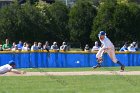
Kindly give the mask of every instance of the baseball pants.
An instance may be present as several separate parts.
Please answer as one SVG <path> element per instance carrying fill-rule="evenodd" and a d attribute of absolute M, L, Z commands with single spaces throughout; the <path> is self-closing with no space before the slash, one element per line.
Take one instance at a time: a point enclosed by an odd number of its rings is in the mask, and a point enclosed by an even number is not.
<path fill-rule="evenodd" d="M 104 47 L 100 48 L 100 49 L 96 55 L 96 58 L 100 59 L 101 58 L 102 58 L 104 52 L 108 52 L 107 53 L 111 59 L 114 63 L 118 63 L 116 62 L 118 61 L 115 55 L 115 51 L 114 47 L 110 48 L 105 48 Z"/>

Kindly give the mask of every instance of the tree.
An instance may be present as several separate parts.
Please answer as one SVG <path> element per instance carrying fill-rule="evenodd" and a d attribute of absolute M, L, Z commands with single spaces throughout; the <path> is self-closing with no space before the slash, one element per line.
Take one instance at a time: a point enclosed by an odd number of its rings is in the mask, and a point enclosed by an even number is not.
<path fill-rule="evenodd" d="M 43 14 L 46 20 L 43 20 L 48 24 L 46 25 L 47 29 L 47 33 L 44 34 L 48 37 L 45 38 L 50 41 L 55 41 L 60 42 L 69 40 L 69 33 L 67 25 L 68 25 L 68 12 L 69 12 L 67 7 L 61 2 L 56 2 L 52 4 L 39 3 L 36 7 L 39 9 L 40 9 L 41 14 Z"/>
<path fill-rule="evenodd" d="M 71 40 L 75 42 L 79 42 L 81 43 L 81 47 L 84 48 L 85 44 L 90 42 L 90 35 L 92 27 L 93 21 L 93 20 L 96 15 L 97 10 L 96 9 L 91 2 L 85 0 L 81 1 L 83 0 L 78 0 L 80 1 L 77 1 L 75 5 L 71 8 L 69 16 L 69 22 L 70 34 Z"/>
<path fill-rule="evenodd" d="M 52 4 L 51 4 L 49 8 L 49 13 L 50 11 L 51 18 L 53 21 L 52 25 L 53 23 L 53 32 L 52 32 L 55 37 L 54 39 L 58 41 L 65 41 L 69 40 L 69 36 L 68 25 L 67 27 L 68 23 L 68 15 L 69 11 L 65 4 L 64 4 L 61 2 L 56 2 Z"/>
<path fill-rule="evenodd" d="M 139 29 L 138 25 L 140 22 L 138 21 L 140 17 L 139 18 L 140 9 L 138 5 L 133 3 L 123 3 L 119 4 L 119 2 L 116 6 L 116 8 L 114 12 L 113 20 L 114 28 L 114 34 L 112 38 L 114 37 L 114 42 L 117 37 L 117 42 L 120 41 L 138 41 L 139 39 L 139 34 L 140 36 L 139 32 L 140 28 Z"/>
<path fill-rule="evenodd" d="M 17 26 L 20 21 L 21 20 L 17 18 L 19 18 L 18 15 L 20 11 L 20 8 L 18 4 L 17 3 L 9 6 L 3 7 L 5 8 L 0 9 L 0 38 L 2 41 L 6 38 L 11 38 L 13 40 L 15 38 L 17 31 L 18 27 L 17 29 Z"/>
<path fill-rule="evenodd" d="M 98 33 L 102 30 L 107 32 L 107 34 L 110 34 L 108 35 L 113 37 L 114 36 L 113 32 L 114 34 L 114 27 L 113 18 L 113 14 L 115 10 L 117 2 L 116 4 L 116 0 L 105 0 L 101 2 L 98 8 L 98 12 L 96 17 L 95 18 L 93 22 L 93 26 L 91 34 L 91 36 L 90 36 L 93 41 L 98 40 L 97 36 L 98 38 Z"/>
<path fill-rule="evenodd" d="M 35 6 L 31 5 L 28 3 L 25 4 L 21 6 L 16 3 L 15 3 L 11 5 L 3 8 L 0 11 L 0 27 L 1 35 L 0 33 L 1 40 L 2 40 L 8 37 L 9 39 L 10 37 L 11 41 L 25 40 L 30 41 L 28 40 L 33 41 L 39 41 L 44 40 L 44 33 L 49 30 L 47 30 L 46 25 L 49 24 L 45 21 L 43 20 L 46 20 L 43 14 L 41 13 L 40 12 Z"/>
<path fill-rule="evenodd" d="M 20 32 L 24 33 L 22 35 L 25 40 L 38 41 L 43 41 L 45 36 L 44 35 L 44 34 L 47 30 L 48 32 L 47 27 L 46 25 L 50 24 L 45 21 L 46 19 L 42 13 L 41 14 L 40 10 L 33 5 L 31 5 L 27 3 L 25 5 L 21 7 L 22 13 L 21 17 L 22 21 L 20 27 L 21 25 L 20 29 L 21 27 Z M 28 37 L 24 38 L 26 36 Z"/>
<path fill-rule="evenodd" d="M 104 2 L 101 2 L 97 15 L 95 19 L 91 36 L 92 40 L 93 40 L 97 39 L 97 35 L 101 29 L 107 32 L 107 34 L 111 39 L 114 43 L 118 43 L 120 41 L 137 41 L 139 40 L 140 32 L 139 33 L 140 27 L 137 25 L 140 24 L 140 19 L 139 12 L 140 14 L 140 9 L 139 5 L 134 3 L 130 3 L 126 0 L 123 1 L 123 2 L 120 0 L 119 2 L 118 0 L 116 1 L 113 0 L 112 2 L 106 2 L 108 0 L 104 0 L 106 1 Z"/>

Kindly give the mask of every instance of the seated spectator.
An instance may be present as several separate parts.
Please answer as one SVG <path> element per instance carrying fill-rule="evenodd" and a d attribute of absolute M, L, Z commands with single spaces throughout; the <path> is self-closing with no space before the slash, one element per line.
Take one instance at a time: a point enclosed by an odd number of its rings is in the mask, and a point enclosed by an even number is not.
<path fill-rule="evenodd" d="M 86 44 L 84 50 L 85 51 L 89 51 L 90 49 L 88 44 Z"/>
<path fill-rule="evenodd" d="M 38 49 L 40 50 L 44 49 L 42 47 L 42 43 L 40 42 L 38 42 Z"/>
<path fill-rule="evenodd" d="M 18 49 L 16 44 L 17 43 L 13 42 L 11 50 L 14 51 L 16 51 Z"/>
<path fill-rule="evenodd" d="M 22 41 L 19 41 L 19 43 L 17 45 L 18 50 L 22 50 L 23 45 Z"/>
<path fill-rule="evenodd" d="M 31 51 L 35 51 L 38 50 L 37 41 L 36 43 L 35 41 L 33 46 L 32 44 Z"/>
<path fill-rule="evenodd" d="M 67 49 L 69 52 L 71 47 L 70 44 L 67 44 Z"/>
<path fill-rule="evenodd" d="M 132 43 L 136 50 L 137 52 L 138 48 L 138 43 L 136 42 L 134 42 Z"/>
<path fill-rule="evenodd" d="M 95 42 L 95 47 L 94 45 L 91 51 L 98 51 L 100 48 L 100 46 L 98 46 L 98 41 Z"/>
<path fill-rule="evenodd" d="M 48 42 L 47 40 L 43 46 L 43 50 L 45 50 L 49 51 L 50 49 L 50 47 Z"/>
<path fill-rule="evenodd" d="M 0 47 L 0 51 L 3 51 L 2 46 L 1 44 Z"/>
<path fill-rule="evenodd" d="M 136 50 L 133 44 L 130 44 L 129 48 L 128 46 L 128 51 L 131 52 L 136 52 Z"/>
<path fill-rule="evenodd" d="M 53 42 L 53 45 L 51 46 L 51 50 L 59 50 L 58 45 L 57 47 L 57 42 Z"/>
<path fill-rule="evenodd" d="M 30 48 L 28 43 L 24 42 L 22 49 L 22 51 L 29 51 L 30 49 Z"/>
<path fill-rule="evenodd" d="M 2 49 L 5 50 L 11 50 L 11 44 L 10 46 L 9 41 L 10 40 L 6 39 L 6 43 L 4 45 L 3 43 Z"/>
<path fill-rule="evenodd" d="M 122 52 L 124 51 L 125 52 L 129 51 L 128 50 L 128 46 L 127 42 L 126 42 L 123 47 L 118 51 Z"/>
<path fill-rule="evenodd" d="M 66 51 L 68 47 L 66 44 L 66 42 L 64 42 L 63 42 L 61 47 L 60 45 L 60 50 L 62 51 Z"/>

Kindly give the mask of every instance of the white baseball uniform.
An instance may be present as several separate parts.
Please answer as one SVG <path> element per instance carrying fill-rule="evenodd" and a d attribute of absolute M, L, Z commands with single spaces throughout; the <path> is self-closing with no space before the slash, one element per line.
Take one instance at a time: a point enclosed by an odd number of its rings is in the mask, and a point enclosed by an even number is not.
<path fill-rule="evenodd" d="M 1 66 L 0 69 L 0 74 L 3 74 L 12 70 L 14 68 L 8 64 L 5 65 Z"/>
<path fill-rule="evenodd" d="M 96 58 L 101 58 L 104 52 L 108 52 L 107 53 L 110 57 L 114 63 L 118 63 L 116 62 L 118 61 L 115 55 L 115 51 L 113 43 L 109 40 L 109 37 L 108 39 L 106 35 L 104 39 L 105 40 L 100 40 L 103 45 L 103 47 L 99 49 L 98 53 L 96 54 Z"/>

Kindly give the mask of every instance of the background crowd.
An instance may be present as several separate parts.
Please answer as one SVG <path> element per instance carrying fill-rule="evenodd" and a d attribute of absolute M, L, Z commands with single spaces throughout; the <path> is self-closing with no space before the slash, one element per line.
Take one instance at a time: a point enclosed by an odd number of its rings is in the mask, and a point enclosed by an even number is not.
<path fill-rule="evenodd" d="M 124 43 L 126 44 L 122 45 L 124 46 L 119 49 L 119 52 L 135 52 L 139 50 L 138 45 L 138 43 L 137 42 L 133 42 L 129 44 L 126 42 Z M 93 51 L 91 52 L 96 51 L 98 51 L 99 50 L 101 46 L 99 46 L 98 41 L 96 41 L 94 46 L 93 46 L 91 50 L 88 44 L 85 45 L 84 51 Z"/>
<path fill-rule="evenodd" d="M 33 44 L 29 43 L 30 42 L 25 42 L 19 41 L 18 43 L 14 42 L 11 44 L 9 43 L 9 39 L 6 39 L 4 44 L 1 44 L 0 47 L 0 51 L 34 51 L 41 50 L 45 50 L 50 51 L 48 50 L 63 51 L 69 51 L 71 46 L 66 43 L 67 42 L 62 42 L 62 46 L 61 44 L 59 48 L 59 44 L 58 46 L 57 42 L 53 42 L 52 45 L 49 45 L 49 42 L 47 41 L 43 43 L 41 42 L 33 42 Z M 138 45 L 138 43 L 137 42 L 133 42 L 129 44 L 127 42 L 121 47 L 123 48 L 120 48 L 119 52 L 135 52 L 139 50 Z M 91 49 L 90 47 L 87 43 L 85 46 L 84 51 L 90 52 L 91 50 L 91 52 L 98 51 L 101 47 L 99 43 L 98 42 L 97 40 Z"/>
<path fill-rule="evenodd" d="M 60 51 L 58 50 L 62 51 L 66 51 L 69 50 L 69 46 L 67 46 L 66 42 L 62 42 L 62 45 L 59 47 L 57 44 L 57 42 L 52 42 L 54 43 L 50 46 L 48 41 L 47 40 L 44 44 L 40 42 L 34 42 L 33 44 L 26 42 L 19 41 L 17 45 L 14 41 L 11 45 L 9 42 L 9 39 L 6 39 L 5 42 L 5 44 L 0 45 L 0 50 L 3 51 L 18 51 L 16 50 L 21 51 L 34 51 L 41 50 L 45 50 L 50 51 L 48 50 L 53 50 Z"/>

